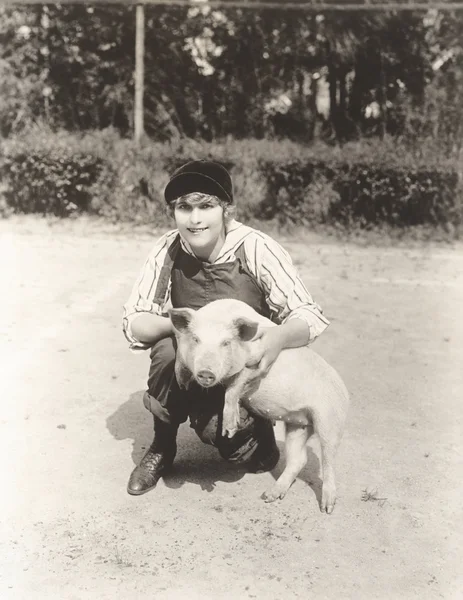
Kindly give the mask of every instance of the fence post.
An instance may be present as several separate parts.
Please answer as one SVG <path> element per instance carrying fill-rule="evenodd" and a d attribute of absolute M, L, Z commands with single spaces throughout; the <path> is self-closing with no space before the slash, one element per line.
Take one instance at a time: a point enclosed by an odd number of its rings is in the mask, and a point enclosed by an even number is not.
<path fill-rule="evenodd" d="M 134 135 L 136 144 L 139 145 L 144 132 L 143 96 L 144 92 L 144 47 L 145 29 L 144 6 L 140 4 L 136 6 L 136 24 L 135 47 L 135 89 L 134 112 Z"/>

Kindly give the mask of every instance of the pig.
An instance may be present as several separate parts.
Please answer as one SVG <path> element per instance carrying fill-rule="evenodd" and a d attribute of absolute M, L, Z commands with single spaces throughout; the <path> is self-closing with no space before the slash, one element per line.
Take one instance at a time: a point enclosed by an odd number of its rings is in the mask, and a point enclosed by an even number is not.
<path fill-rule="evenodd" d="M 323 480 L 320 508 L 322 512 L 332 513 L 336 500 L 336 486 L 333 462 L 344 429 L 349 403 L 349 394 L 340 376 L 321 356 L 307 346 L 283 350 L 271 367 L 266 376 L 249 381 L 254 369 L 246 366 L 259 352 L 260 338 L 254 339 L 260 326 L 276 326 L 242 301 L 230 299 L 220 299 L 212 302 L 196 311 L 188 308 L 176 308 L 168 311 L 177 341 L 175 372 L 179 386 L 187 388 L 193 379 L 205 389 L 219 384 L 225 387 L 225 400 L 223 414 L 223 435 L 233 436 L 239 424 L 239 403 L 251 412 L 273 421 L 282 420 L 285 427 L 285 469 L 272 487 L 261 496 L 267 502 L 282 499 L 307 462 L 307 441 L 313 433 L 319 434 Z"/>

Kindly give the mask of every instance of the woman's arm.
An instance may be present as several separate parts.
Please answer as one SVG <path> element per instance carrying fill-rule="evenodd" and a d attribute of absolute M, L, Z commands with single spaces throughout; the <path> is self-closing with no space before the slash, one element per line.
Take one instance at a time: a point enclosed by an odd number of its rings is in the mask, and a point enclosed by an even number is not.
<path fill-rule="evenodd" d="M 255 372 L 255 377 L 260 377 L 266 373 L 283 349 L 300 347 L 312 342 L 329 324 L 320 307 L 314 301 L 304 285 L 288 253 L 274 240 L 268 236 L 259 232 L 255 239 L 255 250 L 246 254 L 253 259 L 248 262 L 251 271 L 254 266 L 257 280 L 265 292 L 267 303 L 273 314 L 274 321 L 279 324 L 275 327 L 261 327 L 256 337 L 261 339 L 261 351 L 260 356 L 254 358 L 247 366 L 258 366 Z"/>
<path fill-rule="evenodd" d="M 133 287 L 129 298 L 124 306 L 123 317 L 123 330 L 132 350 L 145 350 L 159 340 L 170 335 L 168 320 L 162 316 L 164 306 L 154 299 L 161 271 L 167 251 L 176 235 L 175 230 L 164 235 L 158 240 L 144 264 Z M 136 329 L 132 326 L 137 321 Z"/>
<path fill-rule="evenodd" d="M 289 255 L 283 247 L 269 236 L 257 231 L 255 236 L 249 236 L 245 246 L 247 263 L 251 273 L 255 275 L 257 282 L 265 294 L 267 303 L 272 313 L 272 320 L 277 323 L 287 325 L 292 321 L 303 321 L 306 325 L 309 337 L 306 343 L 311 343 L 328 327 L 329 321 L 324 315 L 319 305 L 315 302 L 302 281 Z M 293 339 L 299 339 L 299 332 L 303 338 L 303 329 L 301 325 L 291 325 L 289 329 L 280 331 L 285 333 L 285 347 L 292 347 Z"/>
<path fill-rule="evenodd" d="M 252 357 L 254 358 L 245 365 L 249 367 L 258 367 L 253 374 L 252 379 L 260 377 L 266 374 L 279 355 L 282 350 L 286 348 L 297 348 L 308 344 L 310 337 L 310 330 L 308 325 L 305 321 L 295 318 L 277 326 L 261 327 L 254 339 L 260 339 L 261 351 Z"/>
<path fill-rule="evenodd" d="M 278 338 L 282 348 L 297 348 L 308 344 L 310 339 L 310 328 L 306 321 L 298 318 L 293 318 L 278 326 L 271 328 L 275 331 L 274 335 Z"/>
<path fill-rule="evenodd" d="M 171 336 L 173 332 L 172 324 L 169 318 L 150 313 L 141 313 L 133 319 L 131 326 L 132 336 L 142 343 L 152 345 L 164 338 Z"/>

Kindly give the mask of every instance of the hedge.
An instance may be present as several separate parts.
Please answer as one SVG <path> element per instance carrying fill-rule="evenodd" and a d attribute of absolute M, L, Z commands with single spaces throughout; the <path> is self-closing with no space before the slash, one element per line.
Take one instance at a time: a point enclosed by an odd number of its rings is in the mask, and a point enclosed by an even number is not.
<path fill-rule="evenodd" d="M 317 221 L 329 223 L 336 222 L 380 225 L 411 226 L 424 224 L 441 225 L 449 222 L 455 224 L 460 220 L 460 210 L 458 205 L 459 187 L 459 178 L 455 168 L 444 168 L 391 166 L 362 163 L 349 163 L 332 160 L 311 162 L 299 161 L 286 163 L 266 162 L 261 167 L 268 183 L 268 193 L 262 205 L 262 213 L 265 218 L 277 217 L 282 221 L 303 222 L 307 214 Z"/>
<path fill-rule="evenodd" d="M 97 180 L 103 169 L 103 161 L 91 155 L 85 154 L 62 155 L 56 156 L 37 153 L 19 153 L 12 157 L 8 155 L 5 159 L 2 166 L 8 180 L 8 187 L 4 193 L 7 204 L 14 208 L 15 212 L 52 214 L 59 216 L 67 216 L 76 210 L 87 211 L 91 201 L 90 188 Z"/>
<path fill-rule="evenodd" d="M 92 187 L 107 169 L 107 161 L 94 152 L 91 145 L 83 143 L 74 136 L 64 133 L 58 135 L 42 132 L 43 134 L 4 140 L 0 147 L 0 174 L 3 184 L 3 211 L 8 208 L 17 213 L 32 213 L 51 214 L 63 217 L 77 212 L 89 211 L 92 199 Z"/>
<path fill-rule="evenodd" d="M 238 202 L 238 217 L 244 219 L 272 219 L 283 225 L 289 223 L 303 224 L 332 223 L 348 226 L 356 224 L 362 227 L 385 224 L 402 227 L 421 224 L 443 225 L 461 223 L 462 195 L 458 161 L 437 155 L 416 157 L 390 140 L 373 140 L 337 147 L 322 144 L 306 147 L 290 142 L 274 142 L 262 140 L 227 140 L 222 143 L 200 143 L 189 140 L 164 144 L 145 142 L 140 149 L 111 130 L 78 135 L 63 132 L 55 133 L 40 129 L 20 138 L 4 140 L 0 145 L 0 174 L 2 181 L 0 212 L 47 213 L 63 216 L 83 211 L 106 216 L 114 220 L 133 220 L 164 226 L 170 221 L 166 216 L 162 192 L 171 172 L 188 159 L 209 157 L 220 161 L 231 170 Z"/>

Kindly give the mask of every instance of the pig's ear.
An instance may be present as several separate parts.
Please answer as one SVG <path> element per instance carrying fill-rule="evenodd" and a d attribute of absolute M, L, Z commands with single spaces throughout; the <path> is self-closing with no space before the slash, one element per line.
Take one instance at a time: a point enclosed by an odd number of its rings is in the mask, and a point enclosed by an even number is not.
<path fill-rule="evenodd" d="M 186 331 L 189 326 L 195 311 L 191 309 L 187 308 L 180 308 L 176 309 L 172 308 L 167 311 L 174 328 L 178 331 L 182 333 Z"/>
<path fill-rule="evenodd" d="M 239 317 L 234 320 L 233 323 L 237 330 L 240 341 L 250 341 L 256 335 L 258 328 L 258 323 L 247 319 L 243 317 Z"/>

